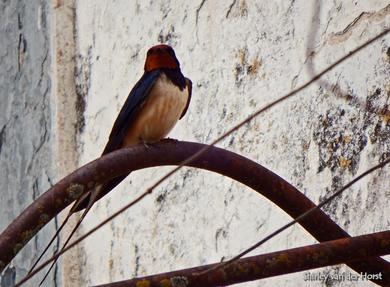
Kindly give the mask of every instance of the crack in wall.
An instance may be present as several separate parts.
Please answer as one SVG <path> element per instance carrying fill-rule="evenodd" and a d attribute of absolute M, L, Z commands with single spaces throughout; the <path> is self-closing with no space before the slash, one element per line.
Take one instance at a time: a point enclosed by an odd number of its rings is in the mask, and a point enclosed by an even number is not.
<path fill-rule="evenodd" d="M 18 49 L 18 71 L 21 71 L 22 66 L 24 62 L 25 56 L 25 54 L 27 50 L 27 42 L 22 33 L 19 34 Z"/>
<path fill-rule="evenodd" d="M 41 70 L 40 77 L 38 82 L 38 86 L 41 86 L 43 78 L 44 78 L 45 64 L 48 58 L 49 50 L 47 50 L 43 59 L 41 63 Z"/>
<path fill-rule="evenodd" d="M 203 7 L 206 1 L 207 0 L 202 0 L 202 1 L 199 6 L 196 10 L 196 26 L 198 26 L 199 15 L 200 11 Z"/>
<path fill-rule="evenodd" d="M 316 74 L 315 63 L 314 58 L 316 54 L 320 52 L 325 45 L 324 44 L 320 44 L 325 37 L 328 29 L 330 25 L 332 18 L 331 14 L 333 9 L 330 9 L 327 16 L 328 20 L 322 33 L 320 33 L 321 23 L 320 17 L 322 8 L 321 1 L 318 1 L 316 6 L 314 6 L 313 11 L 312 20 L 313 24 L 310 26 L 306 48 L 306 52 L 307 56 L 305 60 L 307 72 L 313 78 Z M 342 90 L 340 86 L 332 83 L 323 78 L 317 80 L 317 85 L 328 91 L 338 97 L 343 97 L 348 100 L 348 93 Z M 319 40 L 317 45 L 321 46 L 316 51 L 316 40 Z M 334 88 L 337 86 L 337 89 Z"/>
<path fill-rule="evenodd" d="M 6 140 L 6 125 L 3 125 L 3 126 L 0 132 L 0 154 L 1 156 L 2 148 L 2 147 Z"/>
<path fill-rule="evenodd" d="M 232 4 L 230 5 L 226 14 L 225 18 L 228 18 L 232 10 L 232 9 L 236 3 L 237 1 L 238 0 L 234 0 Z"/>
<path fill-rule="evenodd" d="M 345 41 L 350 38 L 354 30 L 365 22 L 372 21 L 379 21 L 383 20 L 386 16 L 390 15 L 390 4 L 376 12 L 362 12 L 356 17 L 341 31 L 330 34 L 324 43 L 331 45 L 338 44 Z"/>

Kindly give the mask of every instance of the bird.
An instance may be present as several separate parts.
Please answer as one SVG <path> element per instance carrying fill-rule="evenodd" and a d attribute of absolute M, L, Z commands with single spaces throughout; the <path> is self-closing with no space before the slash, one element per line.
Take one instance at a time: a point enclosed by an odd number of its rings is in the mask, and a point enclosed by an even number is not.
<path fill-rule="evenodd" d="M 187 111 L 191 100 L 192 90 L 192 82 L 182 74 L 179 62 L 172 47 L 165 44 L 159 44 L 150 48 L 147 52 L 144 67 L 144 72 L 142 76 L 131 90 L 114 123 L 106 144 L 101 156 L 119 149 L 128 147 L 142 143 L 146 145 L 155 143 L 165 138 L 179 120 L 183 118 Z M 84 210 L 72 231 L 66 240 L 62 248 L 63 250 L 95 202 L 108 193 L 129 175 L 129 173 L 114 178 L 106 183 L 100 185 L 96 187 L 76 200 L 62 224 L 53 237 L 49 244 L 32 267 L 29 272 L 30 273 L 57 236 L 72 214 Z M 56 261 L 54 261 L 51 267 L 41 282 L 42 283 L 54 265 Z"/>
<path fill-rule="evenodd" d="M 120 112 L 114 124 L 110 134 L 109 139 L 103 151 L 102 156 L 120 148 L 128 147 L 140 143 L 148 144 L 157 142 L 166 137 L 175 125 L 186 113 L 190 103 L 192 91 L 192 82 L 181 73 L 180 64 L 172 47 L 164 44 L 160 44 L 152 47 L 148 50 L 144 67 L 144 74 L 131 91 Z M 120 183 L 128 174 L 115 178 L 83 196 L 77 200 L 71 209 L 72 213 L 79 211 L 88 207 L 95 199 L 99 199 Z"/>

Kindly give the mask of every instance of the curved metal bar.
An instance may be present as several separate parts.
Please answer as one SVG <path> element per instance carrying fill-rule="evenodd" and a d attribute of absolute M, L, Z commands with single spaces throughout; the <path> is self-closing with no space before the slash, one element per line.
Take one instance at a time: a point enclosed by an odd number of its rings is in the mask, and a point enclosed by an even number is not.
<path fill-rule="evenodd" d="M 150 147 L 139 145 L 130 148 L 122 149 L 106 155 L 93 161 L 78 169 L 63 179 L 38 198 L 17 217 L 0 235 L 0 273 L 27 242 L 47 223 L 74 200 L 94 186 L 120 175 L 134 170 L 163 165 L 176 165 L 206 146 L 202 144 L 169 140 L 165 140 Z M 275 174 L 253 161 L 232 152 L 216 147 L 211 147 L 188 166 L 209 170 L 227 176 L 244 184 L 258 192 L 273 202 L 294 218 L 316 206 L 316 205 L 290 184 Z M 326 241 L 350 236 L 321 210 L 316 210 L 310 217 L 298 222 L 319 241 Z M 351 268 L 358 272 L 379 273 L 390 275 L 390 263 L 380 258 L 370 258 L 362 261 L 347 263 Z"/>
<path fill-rule="evenodd" d="M 177 286 L 198 287 L 226 286 L 260 279 L 328 266 L 339 264 L 354 260 L 364 259 L 367 255 L 376 256 L 384 255 L 390 253 L 390 231 L 386 231 L 348 238 L 344 238 L 312 245 L 280 251 L 254 256 L 242 258 L 221 269 L 214 269 L 219 263 L 212 264 L 175 271 L 99 285 L 94 287 L 129 287 L 146 286 L 150 287 L 171 286 L 175 286 L 175 282 L 182 282 L 187 283 L 182 285 L 177 284 Z M 380 273 L 376 274 L 367 273 L 359 274 L 332 274 L 332 276 L 339 276 L 339 281 L 366 281 L 375 278 L 384 283 L 384 275 Z M 319 281 L 318 272 L 302 274 L 303 280 L 308 282 Z M 209 273 L 204 272 L 208 270 L 213 270 Z"/>

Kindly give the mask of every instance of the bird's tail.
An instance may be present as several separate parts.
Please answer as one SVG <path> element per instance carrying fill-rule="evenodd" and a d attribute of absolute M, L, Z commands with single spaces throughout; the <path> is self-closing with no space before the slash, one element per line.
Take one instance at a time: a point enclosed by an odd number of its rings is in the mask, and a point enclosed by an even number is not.
<path fill-rule="evenodd" d="M 101 190 L 98 192 L 90 192 L 85 194 L 78 199 L 72 207 L 70 211 L 72 213 L 74 213 L 82 210 L 86 208 L 92 201 L 92 204 L 104 196 L 114 188 L 127 177 L 130 173 L 127 173 L 127 174 L 119 176 L 114 178 L 108 182 L 102 185 Z M 96 196 L 94 200 L 92 200 L 92 195 Z"/>
<path fill-rule="evenodd" d="M 60 232 L 66 224 L 72 214 L 81 210 L 85 209 L 83 213 L 70 233 L 60 251 L 64 250 L 74 234 L 89 211 L 95 202 L 101 198 L 109 192 L 128 176 L 129 173 L 124 175 L 119 176 L 104 184 L 97 187 L 91 191 L 81 196 L 74 204 L 66 217 L 63 222 L 50 241 L 31 268 L 28 273 L 31 273 L 35 267 L 49 248 L 54 241 L 59 235 Z M 40 287 L 45 280 L 56 263 L 59 257 L 57 257 L 53 262 L 49 269 L 40 283 Z"/>
<path fill-rule="evenodd" d="M 60 252 L 64 250 L 72 237 L 89 211 L 92 206 L 93 205 L 89 206 L 84 210 L 84 211 L 82 215 L 79 219 L 69 235 L 66 240 L 60 251 Z M 41 286 L 47 277 L 50 273 L 50 272 L 55 265 L 59 257 L 58 257 L 56 258 L 55 258 L 51 265 L 49 269 L 45 274 L 39 285 L 40 286 Z M 73 213 L 71 212 L 69 212 L 66 219 L 70 217 Z M 64 225 L 64 224 L 65 223 L 61 224 Z"/>
<path fill-rule="evenodd" d="M 59 228 L 58 228 L 48 244 L 47 244 L 45 248 L 41 253 L 30 269 L 27 274 L 29 274 L 31 273 L 42 258 L 46 252 L 59 235 L 60 231 L 61 231 L 68 221 L 71 215 L 71 213 L 68 213 L 68 214 Z"/>

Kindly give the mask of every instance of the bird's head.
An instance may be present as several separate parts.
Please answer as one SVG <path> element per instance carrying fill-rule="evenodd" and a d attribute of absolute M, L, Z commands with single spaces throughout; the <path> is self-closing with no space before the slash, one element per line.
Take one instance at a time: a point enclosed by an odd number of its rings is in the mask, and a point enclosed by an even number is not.
<path fill-rule="evenodd" d="M 144 68 L 145 72 L 148 72 L 157 69 L 163 68 L 180 70 L 180 66 L 179 62 L 176 57 L 173 49 L 169 45 L 161 44 L 152 47 L 148 50 Z"/>

